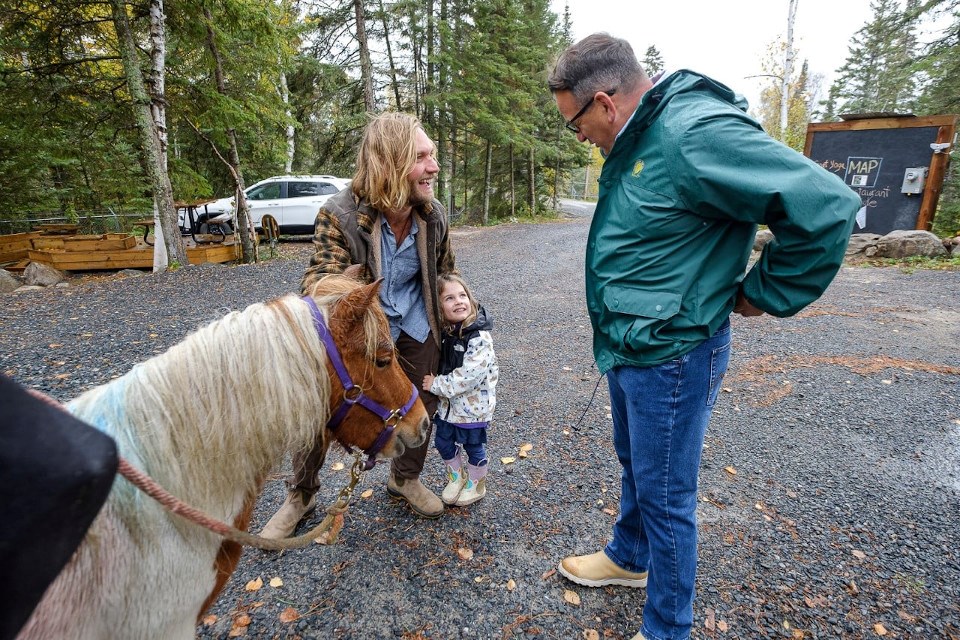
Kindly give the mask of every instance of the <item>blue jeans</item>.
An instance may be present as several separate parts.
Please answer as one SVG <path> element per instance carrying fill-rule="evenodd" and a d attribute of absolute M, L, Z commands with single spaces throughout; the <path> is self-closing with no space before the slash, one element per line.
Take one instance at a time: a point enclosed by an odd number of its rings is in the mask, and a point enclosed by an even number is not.
<path fill-rule="evenodd" d="M 646 600 L 641 631 L 647 640 L 683 640 L 689 637 L 693 618 L 693 603 L 697 556 L 697 532 L 696 515 L 698 474 L 705 432 L 730 356 L 730 326 L 727 320 L 712 337 L 687 354 L 661 365 L 649 367 L 620 366 L 608 372 L 612 412 L 614 446 L 623 469 L 619 516 L 605 552 L 612 561 L 626 570 L 636 572 L 649 571 Z"/>

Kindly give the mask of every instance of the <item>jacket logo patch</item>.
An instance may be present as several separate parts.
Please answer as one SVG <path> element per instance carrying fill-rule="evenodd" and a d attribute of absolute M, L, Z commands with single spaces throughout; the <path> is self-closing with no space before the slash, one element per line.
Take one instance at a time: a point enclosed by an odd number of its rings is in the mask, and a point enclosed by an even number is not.
<path fill-rule="evenodd" d="M 465 352 L 465 349 L 463 345 L 459 344 L 455 344 L 453 347 L 454 351 L 463 352 Z"/>
<path fill-rule="evenodd" d="M 635 163 L 632 172 L 632 177 L 638 177 L 643 170 L 645 165 L 642 159 L 638 159 Z"/>

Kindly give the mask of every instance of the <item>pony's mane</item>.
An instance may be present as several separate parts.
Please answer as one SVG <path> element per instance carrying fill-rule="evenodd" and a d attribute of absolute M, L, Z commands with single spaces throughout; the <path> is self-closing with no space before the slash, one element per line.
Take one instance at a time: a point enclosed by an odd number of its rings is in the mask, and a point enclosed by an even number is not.
<path fill-rule="evenodd" d="M 317 437 L 326 438 L 330 389 L 324 345 L 318 336 L 307 304 L 296 295 L 288 295 L 263 303 L 254 304 L 201 328 L 164 353 L 136 366 L 120 379 L 87 392 L 69 404 L 72 412 L 115 438 L 123 456 L 159 481 L 169 490 L 202 509 L 233 512 L 241 505 L 229 503 L 230 499 L 253 490 L 285 452 L 311 446 Z M 353 279 L 326 276 L 310 290 L 325 319 L 336 302 L 360 284 Z M 367 350 L 377 343 L 380 326 L 373 308 L 364 316 Z"/>

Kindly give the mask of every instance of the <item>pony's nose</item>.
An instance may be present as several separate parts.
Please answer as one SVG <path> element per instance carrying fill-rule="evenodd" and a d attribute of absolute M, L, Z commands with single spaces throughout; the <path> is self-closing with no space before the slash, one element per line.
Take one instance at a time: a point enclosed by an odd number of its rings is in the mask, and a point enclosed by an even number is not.
<path fill-rule="evenodd" d="M 428 417 L 424 417 L 421 421 L 419 425 L 418 432 L 418 444 L 415 446 L 419 446 L 426 442 L 428 438 L 429 429 L 430 425 L 430 420 Z"/>

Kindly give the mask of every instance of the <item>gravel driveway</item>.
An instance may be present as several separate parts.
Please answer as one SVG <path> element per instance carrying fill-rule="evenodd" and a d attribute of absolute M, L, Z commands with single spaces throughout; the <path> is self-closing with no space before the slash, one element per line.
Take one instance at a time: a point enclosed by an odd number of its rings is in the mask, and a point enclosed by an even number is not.
<path fill-rule="evenodd" d="M 960 638 L 960 524 L 960 273 L 845 267 L 823 299 L 792 319 L 734 317 L 734 356 L 707 437 L 700 486 L 701 557 L 693 634 L 700 638 Z M 590 330 L 583 303 L 582 258 L 588 218 L 553 223 L 454 231 L 459 266 L 496 322 L 494 338 L 501 365 L 500 402 L 490 437 L 491 467 L 487 498 L 469 508 L 451 508 L 439 521 L 420 521 L 385 494 L 386 465 L 373 469 L 357 491 L 374 490 L 352 506 L 338 544 L 277 554 L 247 549 L 232 580 L 197 632 L 200 637 L 470 639 L 531 638 L 630 638 L 639 629 L 643 590 L 591 589 L 567 583 L 554 570 L 564 554 L 592 552 L 603 545 L 616 515 L 620 473 L 611 444 L 605 380 L 585 413 L 598 379 L 590 349 Z M 241 267 L 203 266 L 134 278 L 84 277 L 66 289 L 5 296 L 0 311 L 0 372 L 64 400 L 122 373 L 225 311 L 296 289 L 310 245 L 284 242 L 284 258 Z M 269 480 L 251 525 L 258 530 L 282 501 L 286 462 Z M 328 460 L 319 500 L 332 503 L 347 475 L 332 465 L 351 462 L 336 452 Z M 443 485 L 439 455 L 430 453 L 424 478 L 438 491 Z M 259 591 L 244 588 L 258 577 L 264 581 Z M 525 459 L 517 455 L 523 444 L 533 445 Z"/>

